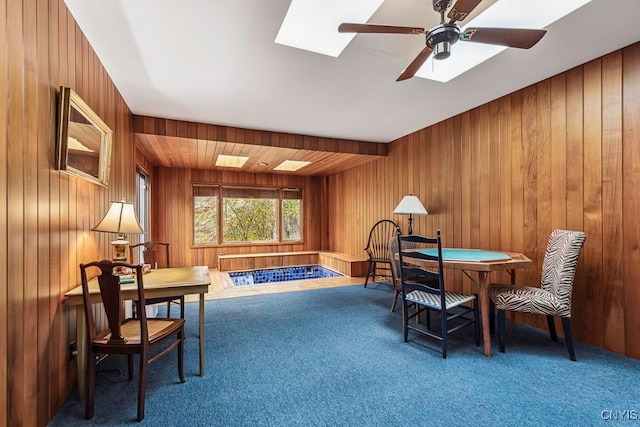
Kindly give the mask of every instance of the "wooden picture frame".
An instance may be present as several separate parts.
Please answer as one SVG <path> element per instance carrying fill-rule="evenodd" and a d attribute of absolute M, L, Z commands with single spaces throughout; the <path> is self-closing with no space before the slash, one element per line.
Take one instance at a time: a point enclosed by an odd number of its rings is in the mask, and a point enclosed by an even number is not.
<path fill-rule="evenodd" d="M 60 87 L 58 110 L 58 123 L 55 166 L 57 170 L 63 171 L 86 180 L 107 187 L 109 179 L 113 132 L 87 104 L 70 87 Z"/>

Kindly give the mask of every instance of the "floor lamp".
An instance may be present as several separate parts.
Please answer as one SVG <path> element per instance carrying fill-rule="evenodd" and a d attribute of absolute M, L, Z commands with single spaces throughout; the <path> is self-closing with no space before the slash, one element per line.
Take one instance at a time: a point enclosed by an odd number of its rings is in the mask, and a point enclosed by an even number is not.
<path fill-rule="evenodd" d="M 408 234 L 413 234 L 412 225 L 413 215 L 428 215 L 427 211 L 422 204 L 417 196 L 409 194 L 402 199 L 393 212 L 393 214 L 405 215 L 409 215 L 409 221 Z"/>

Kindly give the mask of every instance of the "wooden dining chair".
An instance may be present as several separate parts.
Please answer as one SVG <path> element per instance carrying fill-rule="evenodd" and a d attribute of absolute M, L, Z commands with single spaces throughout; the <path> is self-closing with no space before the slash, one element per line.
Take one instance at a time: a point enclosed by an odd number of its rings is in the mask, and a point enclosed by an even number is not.
<path fill-rule="evenodd" d="M 368 255 L 367 264 L 367 269 L 364 286 L 366 288 L 370 277 L 374 283 L 377 275 L 387 278 L 392 277 L 391 272 L 391 266 L 388 254 L 388 243 L 391 238 L 395 237 L 396 230 L 398 226 L 395 222 L 387 219 L 383 219 L 375 223 L 370 231 L 366 247 L 364 249 Z"/>
<path fill-rule="evenodd" d="M 400 268 L 398 257 L 398 240 L 395 236 L 389 240 L 388 245 L 388 253 L 390 265 L 391 267 L 392 279 L 394 287 L 394 294 L 390 310 L 390 311 L 394 313 L 397 302 L 398 296 L 401 295 L 402 289 L 402 284 Z"/>
<path fill-rule="evenodd" d="M 149 264 L 152 269 L 161 268 L 171 268 L 170 258 L 169 243 L 149 241 L 129 246 L 130 252 L 130 260 L 136 259 L 135 255 L 139 250 L 138 248 L 143 247 L 142 254 L 142 258 L 145 264 Z M 184 296 L 178 297 L 166 297 L 150 299 L 147 300 L 147 305 L 167 303 L 167 317 L 171 317 L 171 305 L 175 304 L 179 305 L 180 311 L 180 318 L 184 318 Z M 164 257 L 159 256 L 158 249 L 163 247 Z"/>
<path fill-rule="evenodd" d="M 448 335 L 469 325 L 474 325 L 476 347 L 480 345 L 480 326 L 478 300 L 478 295 L 465 295 L 445 290 L 441 240 L 439 229 L 436 237 L 426 237 L 418 235 L 401 235 L 398 227 L 397 232 L 399 265 L 400 269 L 403 309 L 403 325 L 404 341 L 407 342 L 409 331 L 420 333 L 440 341 L 442 345 L 441 349 L 443 358 L 447 358 Z M 429 316 L 425 324 L 409 322 L 413 319 L 418 320 L 423 311 L 428 317 L 431 311 L 439 313 L 441 323 L 440 331 L 432 331 Z M 433 256 L 415 250 L 416 247 L 420 249 L 433 248 L 437 248 L 437 254 Z M 424 266 L 420 261 L 425 261 L 431 264 L 435 263 L 435 267 Z"/>
<path fill-rule="evenodd" d="M 127 355 L 129 381 L 133 379 L 133 355 L 139 354 L 139 362 L 137 421 L 144 419 L 145 401 L 148 366 L 177 347 L 178 372 L 181 383 L 185 383 L 184 370 L 184 319 L 160 318 L 146 318 L 146 310 L 138 309 L 138 318 L 125 318 L 121 282 L 123 272 L 134 272 L 137 303 L 139 308 L 143 308 L 146 301 L 144 296 L 142 266 L 109 260 L 103 260 L 80 265 L 87 339 L 86 369 L 87 387 L 85 415 L 88 420 L 94 416 L 95 373 L 98 355 L 115 354 Z M 87 270 L 98 268 L 97 284 L 106 315 L 107 328 L 100 333 L 94 319 L 96 306 L 90 296 Z"/>
<path fill-rule="evenodd" d="M 394 286 L 394 294 L 391 306 L 390 311 L 394 313 L 397 303 L 398 297 L 402 295 L 402 282 L 398 254 L 399 250 L 398 245 L 398 239 L 394 236 L 388 243 L 389 260 L 391 265 L 392 279 Z M 420 283 L 422 283 L 431 286 L 438 286 L 438 282 L 437 279 L 430 278 Z M 419 247 L 416 242 L 405 242 L 405 250 Z M 410 278 L 412 280 L 420 282 L 421 278 Z"/>

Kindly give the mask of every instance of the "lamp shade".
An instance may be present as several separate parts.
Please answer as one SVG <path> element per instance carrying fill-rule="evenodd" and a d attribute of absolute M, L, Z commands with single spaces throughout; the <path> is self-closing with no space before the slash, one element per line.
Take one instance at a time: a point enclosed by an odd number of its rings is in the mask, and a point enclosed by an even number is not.
<path fill-rule="evenodd" d="M 107 232 L 123 234 L 125 233 L 142 234 L 145 232 L 140 225 L 136 216 L 134 205 L 123 200 L 119 202 L 111 202 L 111 206 L 106 214 L 103 218 L 92 230 L 93 231 Z"/>
<path fill-rule="evenodd" d="M 417 196 L 411 194 L 403 197 L 403 198 L 397 206 L 393 212 L 393 214 L 416 215 L 428 215 L 428 212 L 422 204 Z"/>

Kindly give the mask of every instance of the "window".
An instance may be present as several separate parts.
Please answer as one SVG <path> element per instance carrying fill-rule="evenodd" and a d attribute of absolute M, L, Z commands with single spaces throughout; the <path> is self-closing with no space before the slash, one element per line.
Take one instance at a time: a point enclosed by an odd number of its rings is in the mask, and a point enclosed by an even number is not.
<path fill-rule="evenodd" d="M 202 185 L 194 185 L 194 244 L 209 244 L 264 243 L 300 241 L 302 234 L 301 229 L 302 207 L 302 190 L 285 188 L 229 187 Z"/>
<path fill-rule="evenodd" d="M 142 170 L 137 167 L 136 178 L 136 197 L 137 217 L 141 226 L 145 233 L 142 235 L 137 236 L 138 240 L 134 243 L 140 243 L 149 240 L 149 236 L 151 236 L 150 223 L 150 200 L 149 187 L 150 189 L 149 176 Z M 138 260 L 143 259 L 143 247 L 138 247 L 136 255 Z M 129 262 L 133 262 L 133 260 L 129 260 Z"/>
<path fill-rule="evenodd" d="M 301 240 L 301 213 L 302 191 L 299 189 L 282 189 L 282 196 L 281 206 L 282 218 L 282 241 L 297 241 Z"/>
<path fill-rule="evenodd" d="M 139 240 L 142 241 L 149 240 L 150 232 L 150 218 L 149 177 L 143 170 L 137 168 L 136 175 L 136 187 L 137 217 L 142 228 L 145 232 L 145 234 L 141 236 Z"/>
<path fill-rule="evenodd" d="M 278 240 L 277 220 L 278 190 L 268 189 L 223 188 L 223 243 L 253 242 L 273 242 Z"/>
<path fill-rule="evenodd" d="M 219 188 L 214 186 L 194 186 L 194 244 L 218 243 L 218 200 Z"/>

